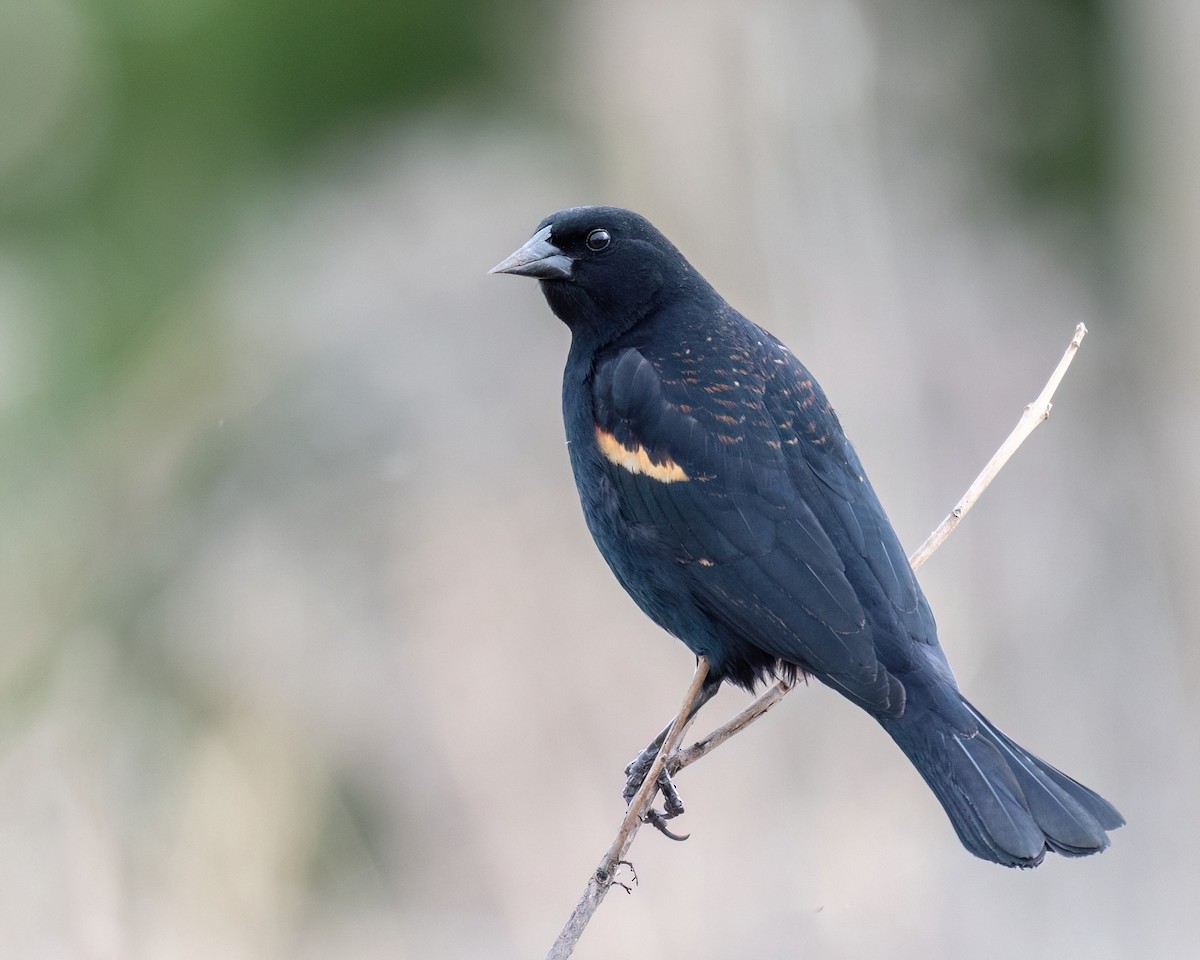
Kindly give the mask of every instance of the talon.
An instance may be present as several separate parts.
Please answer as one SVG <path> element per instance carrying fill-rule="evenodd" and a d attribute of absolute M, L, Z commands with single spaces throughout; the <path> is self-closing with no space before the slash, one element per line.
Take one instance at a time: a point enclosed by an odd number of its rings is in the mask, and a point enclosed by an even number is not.
<path fill-rule="evenodd" d="M 670 815 L 665 815 L 659 811 L 651 809 L 644 817 L 644 821 L 652 825 L 661 833 L 669 839 L 680 842 L 686 841 L 690 837 L 690 833 L 682 835 L 676 834 L 667 827 L 666 823 Z"/>
<path fill-rule="evenodd" d="M 664 768 L 657 778 L 658 788 L 662 794 L 665 808 L 661 811 L 652 808 L 645 814 L 644 821 L 652 825 L 662 834 L 672 840 L 681 841 L 687 840 L 690 834 L 678 835 L 667 827 L 667 822 L 681 815 L 685 809 L 678 790 Z"/>

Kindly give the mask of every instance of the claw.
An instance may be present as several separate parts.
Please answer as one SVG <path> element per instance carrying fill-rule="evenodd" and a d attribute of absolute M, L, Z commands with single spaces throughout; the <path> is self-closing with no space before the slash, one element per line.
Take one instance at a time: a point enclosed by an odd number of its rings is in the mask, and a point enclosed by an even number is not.
<path fill-rule="evenodd" d="M 667 822 L 681 815 L 685 809 L 677 788 L 664 768 L 658 775 L 657 784 L 664 801 L 664 809 L 660 811 L 652 808 L 643 817 L 644 822 L 652 825 L 662 834 L 672 840 L 681 841 L 687 840 L 690 834 L 678 835 L 667 827 Z"/>
<path fill-rule="evenodd" d="M 651 808 L 644 817 L 644 821 L 653 826 L 661 833 L 669 839 L 680 842 L 687 840 L 690 836 L 690 834 L 679 835 L 670 830 L 666 825 L 669 815 L 665 814 Z"/>

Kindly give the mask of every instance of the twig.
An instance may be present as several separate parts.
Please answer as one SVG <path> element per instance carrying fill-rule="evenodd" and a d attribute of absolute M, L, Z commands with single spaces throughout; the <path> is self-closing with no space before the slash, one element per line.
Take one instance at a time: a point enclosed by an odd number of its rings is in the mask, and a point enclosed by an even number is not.
<path fill-rule="evenodd" d="M 640 788 L 629 805 L 627 813 L 613 842 L 590 879 L 584 893 L 547 956 L 547 960 L 564 960 L 569 957 L 588 922 L 613 885 L 615 876 L 642 823 L 658 789 L 658 779 L 667 757 L 676 751 L 691 717 L 693 707 L 699 696 L 709 669 L 708 658 L 698 657 L 696 669 L 680 709 Z"/>
<path fill-rule="evenodd" d="M 1051 399 L 1074 357 L 1087 331 L 1084 323 L 1078 323 L 1069 346 L 1037 399 L 1027 407 L 1016 426 L 951 512 L 908 560 L 915 571 L 934 553 L 951 533 L 1013 454 L 1039 424 L 1049 417 L 1052 405 Z"/>
<path fill-rule="evenodd" d="M 671 775 L 697 761 L 758 719 L 785 696 L 794 685 L 794 681 L 780 680 L 726 724 L 684 750 L 677 748 L 708 671 L 708 661 L 701 657 L 681 708 L 641 787 L 631 803 L 615 839 L 589 881 L 587 888 L 547 956 L 547 960 L 564 960 L 570 956 L 585 927 L 613 884 L 615 875 L 631 845 L 658 790 L 658 777 L 664 765 Z M 917 571 L 950 535 L 1006 463 L 1037 426 L 1048 418 L 1052 407 L 1051 400 L 1088 330 L 1080 322 L 1066 351 L 1037 399 L 1026 407 L 1018 423 L 951 512 L 909 559 L 912 570 Z"/>
<path fill-rule="evenodd" d="M 747 707 L 724 725 L 686 749 L 677 752 L 669 756 L 667 762 L 668 773 L 673 776 L 679 771 L 705 756 L 724 742 L 761 717 L 790 691 L 795 684 L 795 680 L 780 680 L 769 688 Z"/>

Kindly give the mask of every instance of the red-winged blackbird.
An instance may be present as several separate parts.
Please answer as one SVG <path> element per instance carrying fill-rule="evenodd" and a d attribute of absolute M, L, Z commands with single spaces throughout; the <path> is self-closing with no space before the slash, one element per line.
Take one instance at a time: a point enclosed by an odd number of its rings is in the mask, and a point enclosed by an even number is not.
<path fill-rule="evenodd" d="M 947 812 L 964 846 L 979 857 L 1009 866 L 1037 866 L 1048 850 L 1074 856 L 1100 852 L 1124 819 L 1110 803 L 1017 745 L 991 724 L 961 695 L 936 635 L 934 618 L 879 501 L 820 386 L 784 344 L 729 306 L 667 239 L 642 217 L 616 207 L 578 207 L 547 216 L 527 243 L 492 271 L 536 277 L 553 312 L 571 329 L 572 341 L 564 375 L 563 408 L 570 458 L 588 527 L 617 579 L 649 617 L 711 663 L 707 697 L 725 680 L 749 689 L 767 678 L 800 674 L 817 678 L 875 717 L 915 765 Z"/>

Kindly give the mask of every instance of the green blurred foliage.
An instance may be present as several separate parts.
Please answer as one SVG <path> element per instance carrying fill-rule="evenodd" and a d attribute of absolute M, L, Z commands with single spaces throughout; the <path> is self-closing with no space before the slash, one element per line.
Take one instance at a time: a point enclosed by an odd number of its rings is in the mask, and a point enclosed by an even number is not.
<path fill-rule="evenodd" d="M 532 1 L 502 6 L 479 0 L 8 0 L 0 6 L 0 383 L 0 421 L 0 516 L 8 537 L 0 552 L 0 602 L 11 627 L 25 636 L 3 665 L 4 699 L 0 729 L 13 730 L 47 707 L 65 649 L 76 654 L 93 640 L 78 624 L 97 625 L 117 646 L 121 669 L 94 678 L 111 708 L 105 723 L 147 736 L 122 735 L 131 752 L 123 761 L 139 784 L 174 782 L 155 768 L 179 761 L 181 743 L 218 719 L 223 707 L 163 649 L 155 604 L 206 521 L 200 505 L 229 483 L 229 462 L 247 442 L 240 428 L 208 429 L 183 452 L 170 452 L 170 435 L 226 377 L 220 315 L 197 302 L 206 272 L 225 256 L 251 204 L 288 204 L 288 177 L 307 183 L 328 144 L 400 127 L 409 115 L 444 107 L 468 114 L 485 111 L 515 83 L 509 46 L 533 35 Z M 147 485 L 138 473 L 161 454 L 173 467 Z M 140 806 L 163 798 L 144 785 Z"/>
<path fill-rule="evenodd" d="M 9 93 L 0 95 L 0 119 L 29 129 L 28 141 L 0 154 L 0 242 L 11 246 L 40 283 L 54 369 L 42 395 L 64 414 L 113 381 L 172 312 L 165 309 L 226 238 L 246 189 L 341 130 L 438 102 L 485 103 L 506 89 L 506 23 L 526 21 L 529 3 L 502 6 L 476 0 L 438 2 L 234 0 L 117 0 L 78 4 L 65 0 L 14 0 L 0 16 L 0 76 Z"/>
<path fill-rule="evenodd" d="M 542 4 L 497 5 L 478 0 L 432 2 L 235 0 L 12 0 L 0 14 L 0 77 L 9 93 L 0 95 L 0 120 L 9 131 L 32 127 L 27 147 L 0 158 L 0 242 L 8 242 L 43 290 L 40 316 L 54 373 L 42 383 L 42 400 L 66 414 L 120 376 L 155 329 L 171 321 L 170 303 L 227 237 L 244 190 L 341 130 L 450 99 L 470 110 L 496 103 L 518 81 L 511 65 L 517 43 L 535 43 Z M 989 58 L 979 68 L 977 148 L 1031 205 L 1065 203 L 1092 217 L 1104 208 L 1111 151 L 1108 26 L 1100 0 L 976 0 L 957 12 L 986 33 Z"/>
<path fill-rule="evenodd" d="M 972 0 L 961 13 L 973 19 L 983 34 L 986 57 L 979 70 L 980 89 L 972 91 L 980 107 L 976 114 L 975 141 L 983 159 L 991 163 L 1000 181 L 1007 181 L 1033 210 L 1048 204 L 1067 207 L 1094 222 L 1111 198 L 1111 180 L 1116 129 L 1113 90 L 1117 68 L 1107 4 L 1097 0 Z"/>

